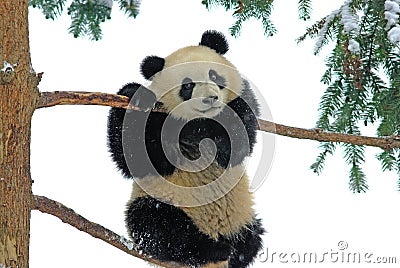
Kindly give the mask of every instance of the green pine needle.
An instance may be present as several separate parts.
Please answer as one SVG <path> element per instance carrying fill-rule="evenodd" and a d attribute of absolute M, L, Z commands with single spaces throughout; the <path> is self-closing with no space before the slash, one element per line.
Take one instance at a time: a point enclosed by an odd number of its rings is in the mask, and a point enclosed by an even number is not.
<path fill-rule="evenodd" d="M 336 144 L 331 142 L 324 142 L 320 144 L 321 153 L 318 156 L 316 160 L 310 167 L 311 170 L 315 173 L 319 175 L 321 174 L 325 165 L 327 155 L 333 155 L 334 152 L 336 148 Z"/>
<path fill-rule="evenodd" d="M 379 154 L 376 156 L 379 161 L 380 159 L 382 166 L 382 170 L 385 171 L 391 171 L 396 168 L 396 158 L 394 154 L 394 150 L 390 150 L 386 151 L 383 151 Z"/>
<path fill-rule="evenodd" d="M 299 0 L 298 2 L 298 6 L 299 18 L 305 21 L 310 19 L 311 17 L 312 5 L 312 1 L 310 0 Z"/>
<path fill-rule="evenodd" d="M 261 21 L 263 29 L 265 36 L 271 36 L 275 34 L 277 30 L 276 29 L 270 18 L 273 6 L 273 1 L 245 0 L 230 0 L 226 1 L 220 0 L 204 0 L 201 2 L 209 11 L 211 8 L 222 7 L 227 11 L 231 11 L 235 20 L 233 24 L 229 29 L 231 35 L 237 38 L 240 34 L 242 29 L 243 23 L 247 21 L 252 18 Z"/>
<path fill-rule="evenodd" d="M 137 0 L 119 0 L 119 4 L 120 10 L 124 11 L 124 13 L 130 17 L 136 18 L 138 16 L 139 12 L 140 4 L 141 2 Z"/>
<path fill-rule="evenodd" d="M 363 193 L 367 191 L 368 189 L 368 184 L 367 186 L 365 175 L 360 166 L 354 163 L 351 166 L 350 173 L 350 177 L 349 186 L 350 190 L 354 193 Z"/>
<path fill-rule="evenodd" d="M 75 0 L 68 9 L 68 13 L 71 17 L 72 21 L 69 31 L 76 37 L 85 36 L 89 36 L 93 40 L 98 40 L 102 38 L 102 33 L 100 23 L 110 19 L 111 12 L 111 8 L 97 3 L 97 2 L 82 0 Z"/>
<path fill-rule="evenodd" d="M 66 0 L 29 0 L 29 6 L 40 9 L 43 13 L 45 15 L 46 19 L 51 19 L 53 20 L 59 16 L 60 16 L 64 8 Z"/>

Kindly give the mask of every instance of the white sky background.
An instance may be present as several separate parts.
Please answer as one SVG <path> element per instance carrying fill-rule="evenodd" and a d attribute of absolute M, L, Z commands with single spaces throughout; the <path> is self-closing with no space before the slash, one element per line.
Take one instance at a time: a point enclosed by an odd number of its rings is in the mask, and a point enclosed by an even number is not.
<path fill-rule="evenodd" d="M 75 39 L 67 33 L 70 19 L 65 15 L 55 21 L 46 20 L 37 9 L 30 9 L 30 35 L 33 66 L 36 72 L 45 72 L 39 87 L 41 91 L 69 90 L 115 93 L 123 84 L 133 81 L 144 82 L 139 72 L 139 64 L 146 55 L 164 56 L 183 46 L 197 44 L 206 29 L 215 29 L 226 33 L 231 49 L 226 56 L 256 85 L 267 101 L 275 122 L 293 126 L 312 128 L 315 124 L 319 99 L 325 88 L 319 81 L 324 69 L 324 56 L 315 57 L 312 53 L 314 41 L 309 41 L 297 46 L 295 40 L 311 22 L 305 23 L 297 19 L 297 1 L 276 1 L 272 18 L 279 31 L 273 38 L 264 38 L 260 23 L 255 21 L 244 24 L 240 38 L 229 37 L 228 29 L 233 21 L 231 14 L 220 9 L 209 12 L 197 1 L 143 1 L 139 16 L 134 20 L 123 15 L 115 4 L 111 21 L 102 24 L 104 36 L 100 42 L 92 42 L 85 38 Z M 400 220 L 398 216 L 399 193 L 396 189 L 397 174 L 380 172 L 380 163 L 373 157 L 380 150 L 368 148 L 364 169 L 367 175 L 370 190 L 365 194 L 352 194 L 348 189 L 348 168 L 344 163 L 340 149 L 329 159 L 321 177 L 313 174 L 309 167 L 319 152 L 317 142 L 300 140 L 277 136 L 274 161 L 267 179 L 256 193 L 257 210 L 268 232 L 264 237 L 264 244 L 269 254 L 314 252 L 320 255 L 337 252 L 339 240 L 348 242 L 346 253 L 372 253 L 373 257 L 396 256 L 399 263 Z M 106 148 L 106 121 L 109 108 L 92 106 L 59 106 L 38 110 L 34 114 L 32 130 L 32 158 L 31 162 L 34 194 L 43 195 L 63 203 L 88 219 L 126 236 L 124 221 L 125 204 L 130 196 L 131 182 L 123 179 L 112 163 Z M 145 263 L 79 231 L 52 216 L 32 211 L 30 262 L 31 268 L 44 267 L 148 267 Z M 343 1 L 314 1 L 313 22 L 337 8 Z M 256 262 L 253 267 L 309 267 L 311 264 L 280 263 L 277 255 L 271 263 L 271 255 L 266 263 Z M 349 267 L 349 265 L 326 262 L 311 267 Z M 373 135 L 375 130 L 367 129 L 364 134 Z M 389 264 L 378 267 L 394 267 Z M 330 51 L 324 48 L 325 55 Z"/>

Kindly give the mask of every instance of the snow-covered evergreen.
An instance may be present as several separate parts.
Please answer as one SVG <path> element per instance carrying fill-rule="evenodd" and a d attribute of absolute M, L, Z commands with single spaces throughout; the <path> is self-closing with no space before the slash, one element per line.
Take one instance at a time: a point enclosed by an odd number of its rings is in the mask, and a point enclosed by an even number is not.
<path fill-rule="evenodd" d="M 343 25 L 343 29 L 344 33 L 349 35 L 356 34 L 359 30 L 359 19 L 358 15 L 354 12 L 350 5 L 354 1 L 352 0 L 346 0 L 346 1 L 340 9 L 341 17 L 341 22 Z"/>
<path fill-rule="evenodd" d="M 318 35 L 317 40 L 315 44 L 314 53 L 317 54 L 318 52 L 326 42 L 326 37 L 329 27 L 329 26 L 334 19 L 335 19 L 338 14 L 340 14 L 340 10 L 338 9 L 336 10 L 335 10 L 329 15 L 325 18 L 325 21 L 323 26 L 318 33 Z"/>
<path fill-rule="evenodd" d="M 388 0 L 386 1 L 385 2 L 385 19 L 387 20 L 386 29 L 387 31 L 388 29 L 388 37 L 391 42 L 395 44 L 400 42 L 400 27 L 399 23 L 400 6 L 399 8 L 400 0 L 396 0 L 392 1 Z"/>
<path fill-rule="evenodd" d="M 327 32 L 329 29 L 331 23 L 336 17 L 340 16 L 340 22 L 343 26 L 343 33 L 349 36 L 349 44 L 348 48 L 351 52 L 355 53 L 359 53 L 360 46 L 354 38 L 358 35 L 359 29 L 359 17 L 356 12 L 354 12 L 351 6 L 353 0 L 346 0 L 344 4 L 338 9 L 333 11 L 331 14 L 326 17 L 325 22 L 323 26 L 319 32 L 314 51 L 317 53 L 325 43 L 326 39 Z"/>

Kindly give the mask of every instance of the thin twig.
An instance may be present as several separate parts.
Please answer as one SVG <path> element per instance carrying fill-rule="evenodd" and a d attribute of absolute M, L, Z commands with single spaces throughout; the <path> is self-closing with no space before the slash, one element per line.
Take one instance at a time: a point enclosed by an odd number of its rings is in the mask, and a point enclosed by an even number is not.
<path fill-rule="evenodd" d="M 58 218 L 63 222 L 68 224 L 78 229 L 79 230 L 89 234 L 94 237 L 100 239 L 109 244 L 123 251 L 128 254 L 156 265 L 168 268 L 176 268 L 176 265 L 159 261 L 148 257 L 139 253 L 134 249 L 130 249 L 127 247 L 131 246 L 134 248 L 133 243 L 100 225 L 90 221 L 78 214 L 73 210 L 56 201 L 50 199 L 46 197 L 42 196 L 33 195 L 32 202 L 32 209 L 40 211 L 44 213 L 50 214 Z"/>
<path fill-rule="evenodd" d="M 368 146 L 377 147 L 387 150 L 395 148 L 400 148 L 400 137 L 396 136 L 382 137 L 373 137 L 345 134 L 341 133 L 327 132 L 320 129 L 306 129 L 287 126 L 264 120 L 259 119 L 259 129 L 262 131 L 284 136 L 301 139 L 305 139 L 314 140 L 322 142 L 337 142 Z M 56 92 L 42 92 L 40 98 L 37 108 L 51 107 L 57 105 L 100 105 L 121 108 L 139 110 L 139 108 L 129 104 L 129 100 L 127 97 L 113 94 L 90 92 L 54 91 Z M 165 110 L 161 107 L 157 107 L 152 111 L 165 112 Z"/>

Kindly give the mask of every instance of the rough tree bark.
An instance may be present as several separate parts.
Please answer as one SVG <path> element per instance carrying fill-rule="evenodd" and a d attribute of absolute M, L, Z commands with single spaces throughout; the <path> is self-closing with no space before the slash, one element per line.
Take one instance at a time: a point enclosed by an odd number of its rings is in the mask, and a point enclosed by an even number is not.
<path fill-rule="evenodd" d="M 37 89 L 38 79 L 31 68 L 28 34 L 28 0 L 0 0 L 0 127 L 0 266 L 24 268 L 28 267 L 29 251 L 29 239 L 31 200 L 32 196 L 30 170 L 30 140 L 31 118 L 40 94 Z"/>

